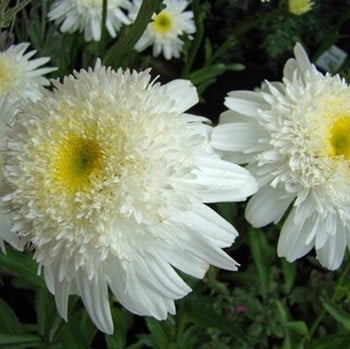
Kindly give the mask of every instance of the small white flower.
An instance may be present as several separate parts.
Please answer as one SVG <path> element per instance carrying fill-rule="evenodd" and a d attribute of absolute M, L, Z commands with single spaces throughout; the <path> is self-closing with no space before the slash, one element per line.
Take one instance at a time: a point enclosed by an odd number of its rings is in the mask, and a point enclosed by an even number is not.
<path fill-rule="evenodd" d="M 117 300 L 133 313 L 163 319 L 170 313 L 175 313 L 174 301 L 186 295 L 190 289 L 172 267 L 198 278 L 203 278 L 210 264 L 229 270 L 236 270 L 238 264 L 221 249 L 230 246 L 238 234 L 233 227 L 203 203 L 243 200 L 257 190 L 256 182 L 245 169 L 220 159 L 209 145 L 208 138 L 212 128 L 202 123 L 207 119 L 183 113 L 199 100 L 196 91 L 189 81 L 177 80 L 164 85 L 152 82 L 148 71 L 140 73 L 107 69 L 98 62 L 94 70 L 82 71 L 64 79 L 63 84 L 56 82 L 54 92 L 49 91 L 36 103 L 29 103 L 17 116 L 8 137 L 5 158 L 5 178 L 12 189 L 2 198 L 15 215 L 13 231 L 35 248 L 35 259 L 43 269 L 47 286 L 54 295 L 59 312 L 66 319 L 68 295 L 72 293 L 80 295 L 94 323 L 104 332 L 112 333 L 113 328 L 108 299 L 108 287 L 113 292 Z"/>
<path fill-rule="evenodd" d="M 21 43 L 16 45 L 11 45 L 7 50 L 0 52 L 0 103 L 6 99 L 8 103 L 15 103 L 21 100 L 29 99 L 34 101 L 40 97 L 40 87 L 43 86 L 49 85 L 49 82 L 43 75 L 51 72 L 57 68 L 44 67 L 40 67 L 48 62 L 51 58 L 45 57 L 30 59 L 35 55 L 36 51 L 25 52 L 28 48 L 30 44 L 28 43 Z"/>
<path fill-rule="evenodd" d="M 222 114 L 220 124 L 214 131 L 212 137 L 212 145 L 226 154 L 231 159 L 240 163 L 248 163 L 247 168 L 255 175 L 259 182 L 260 189 L 249 202 L 246 209 L 246 217 L 253 226 L 260 227 L 279 220 L 291 208 L 283 225 L 278 244 L 278 255 L 285 257 L 291 262 L 305 255 L 314 247 L 320 263 L 330 269 L 337 269 L 342 262 L 345 250 L 350 240 L 350 209 L 350 86 L 339 76 L 322 75 L 310 62 L 301 45 L 297 44 L 294 51 L 296 59 L 291 59 L 285 64 L 283 82 L 266 82 L 261 91 L 257 92 L 243 91 L 232 91 L 224 103 L 230 109 Z"/>
<path fill-rule="evenodd" d="M 195 32 L 195 28 L 192 11 L 184 11 L 189 4 L 189 0 L 164 0 L 165 7 L 159 14 L 153 14 L 151 23 L 147 27 L 144 33 L 134 47 L 138 51 L 143 51 L 148 47 L 153 45 L 153 55 L 157 56 L 162 53 L 166 59 L 176 58 L 180 57 L 183 44 L 182 35 L 187 34 L 189 39 L 193 39 L 191 35 Z M 131 18 L 135 18 L 141 5 L 142 0 L 134 0 L 135 9 L 130 14 Z"/>
<path fill-rule="evenodd" d="M 101 37 L 102 13 L 103 0 L 56 0 L 51 7 L 48 16 L 50 20 L 53 20 L 60 24 L 60 31 L 65 32 L 72 33 L 77 31 L 84 32 L 84 37 L 87 42 L 92 40 L 99 41 Z M 123 10 L 130 6 L 129 0 L 108 0 L 107 4 L 106 23 L 107 30 L 112 37 L 116 37 L 117 34 L 122 24 L 129 24 L 130 21 Z"/>

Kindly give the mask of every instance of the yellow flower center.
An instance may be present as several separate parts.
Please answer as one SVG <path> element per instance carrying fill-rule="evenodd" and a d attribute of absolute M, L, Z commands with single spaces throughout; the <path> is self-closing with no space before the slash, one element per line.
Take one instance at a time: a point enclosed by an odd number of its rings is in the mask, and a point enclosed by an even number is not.
<path fill-rule="evenodd" d="M 165 13 L 166 12 L 162 12 L 155 16 L 153 23 L 153 26 L 156 31 L 162 33 L 164 33 L 170 30 L 172 26 L 172 20 L 169 14 Z"/>
<path fill-rule="evenodd" d="M 10 91 L 13 86 L 15 81 L 17 80 L 18 72 L 14 63 L 8 59 L 9 58 L 3 55 L 5 54 L 0 54 L 0 97 L 4 96 L 5 95 Z"/>
<path fill-rule="evenodd" d="M 51 168 L 51 173 L 53 180 L 64 186 L 68 192 L 73 193 L 89 188 L 92 177 L 95 177 L 101 170 L 102 150 L 96 140 L 92 139 L 87 139 L 78 135 L 70 134 L 60 145 L 52 161 Z"/>
<path fill-rule="evenodd" d="M 329 130 L 329 139 L 328 139 L 330 151 L 330 156 L 343 156 L 345 160 L 350 160 L 350 116 L 338 116 L 335 120 Z"/>

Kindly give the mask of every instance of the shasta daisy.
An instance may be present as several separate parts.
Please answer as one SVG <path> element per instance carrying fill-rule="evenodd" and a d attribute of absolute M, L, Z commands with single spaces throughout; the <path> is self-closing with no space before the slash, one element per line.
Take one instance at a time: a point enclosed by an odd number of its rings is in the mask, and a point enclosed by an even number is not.
<path fill-rule="evenodd" d="M 273 222 L 277 223 L 287 211 L 287 217 L 283 224 L 278 244 L 278 255 L 285 257 L 291 262 L 307 254 L 314 247 L 317 257 L 322 265 L 330 269 L 337 269 L 342 262 L 346 247 L 350 241 L 350 210 L 350 86 L 338 75 L 323 75 L 310 62 L 301 45 L 297 44 L 294 51 L 296 58 L 287 61 L 282 82 L 265 82 L 260 91 L 232 91 L 228 95 L 224 104 L 229 108 L 221 116 L 220 123 L 213 132 L 211 144 L 228 158 L 238 163 L 247 163 L 247 167 L 258 180 L 260 189 L 250 200 L 246 209 L 246 218 L 256 227 L 261 227 Z"/>
<path fill-rule="evenodd" d="M 13 233 L 18 232 L 21 239 L 31 243 L 35 250 L 34 258 L 43 270 L 47 286 L 54 295 L 60 314 L 67 319 L 67 304 L 69 293 L 80 294 L 93 322 L 104 332 L 112 333 L 113 325 L 109 307 L 108 288 L 115 295 L 117 300 L 133 313 L 162 319 L 175 312 L 174 301 L 186 295 L 191 290 L 173 268 L 202 279 L 210 264 L 229 270 L 236 270 L 238 264 L 221 249 L 232 244 L 237 234 L 237 230 L 202 202 L 244 200 L 258 189 L 256 182 L 245 169 L 220 159 L 209 145 L 208 138 L 212 128 L 204 123 L 207 119 L 184 113 L 199 100 L 196 91 L 189 81 L 176 80 L 164 85 L 151 80 L 149 70 L 141 73 L 104 68 L 98 61 L 94 69 L 83 70 L 65 78 L 63 83 L 55 82 L 54 92 L 47 91 L 37 103 L 31 103 L 20 111 L 8 136 L 5 157 L 5 177 L 10 189 L 3 199 L 14 214 Z"/>

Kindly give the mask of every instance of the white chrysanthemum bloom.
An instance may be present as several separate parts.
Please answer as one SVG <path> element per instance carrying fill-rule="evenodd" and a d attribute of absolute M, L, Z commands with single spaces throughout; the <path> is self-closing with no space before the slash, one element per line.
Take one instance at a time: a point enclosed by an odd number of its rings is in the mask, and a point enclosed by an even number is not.
<path fill-rule="evenodd" d="M 0 52 L 0 193 L 6 192 L 6 188 L 3 177 L 3 158 L 5 142 L 5 132 L 11 123 L 19 104 L 26 100 L 36 101 L 41 95 L 41 87 L 49 85 L 49 81 L 43 76 L 51 72 L 57 68 L 43 67 L 50 59 L 49 57 L 32 58 L 36 52 L 34 50 L 26 52 L 30 44 L 25 42 L 16 45 L 12 45 L 6 50 Z M 10 232 L 12 214 L 4 206 L 0 201 L 0 249 L 4 252 L 4 241 L 8 242 L 14 247 L 18 249 L 22 248 L 22 244 L 19 242 L 18 237 Z"/>
<path fill-rule="evenodd" d="M 49 82 L 43 75 L 47 74 L 57 69 L 50 67 L 41 67 L 51 59 L 47 57 L 45 57 L 30 59 L 35 55 L 36 51 L 34 50 L 26 52 L 30 44 L 28 43 L 21 43 L 16 45 L 12 45 L 5 51 L 0 52 L 0 104 L 6 99 L 8 103 L 15 103 L 18 101 L 27 99 L 34 100 L 38 99 L 41 96 L 40 87 L 49 85 Z"/>
<path fill-rule="evenodd" d="M 135 46 L 136 51 L 143 51 L 148 47 L 153 45 L 153 55 L 157 56 L 162 53 L 166 59 L 177 58 L 179 57 L 182 49 L 183 43 L 181 36 L 186 34 L 190 40 L 192 38 L 191 34 L 195 33 L 196 28 L 193 19 L 193 11 L 184 11 L 190 2 L 187 0 L 164 0 L 165 7 L 159 14 L 153 14 L 151 23 L 147 26 L 145 31 Z M 134 0 L 134 10 L 129 11 L 131 18 L 135 18 L 142 2 L 141 0 Z"/>
<path fill-rule="evenodd" d="M 30 103 L 19 113 L 8 137 L 5 164 L 5 176 L 12 189 L 3 199 L 15 214 L 13 231 L 35 248 L 35 259 L 43 269 L 48 288 L 55 295 L 58 311 L 66 319 L 68 294 L 75 293 L 80 295 L 94 323 L 104 332 L 111 333 L 113 328 L 108 299 L 108 286 L 117 300 L 133 313 L 162 319 L 175 312 L 174 300 L 185 296 L 190 290 L 172 267 L 202 279 L 210 264 L 229 270 L 236 270 L 238 264 L 221 249 L 230 246 L 238 234 L 233 227 L 202 202 L 208 202 L 244 200 L 257 190 L 257 183 L 246 169 L 220 159 L 209 145 L 208 136 L 212 128 L 202 123 L 206 119 L 183 113 L 199 100 L 196 91 L 189 81 L 176 80 L 165 85 L 152 82 L 148 71 L 140 73 L 107 69 L 98 62 L 94 70 L 82 71 L 64 79 L 63 84 L 56 82 L 54 92 L 49 91 L 36 103 Z"/>
<path fill-rule="evenodd" d="M 84 37 L 87 42 L 92 40 L 99 41 L 101 37 L 102 16 L 103 0 L 56 0 L 51 7 L 48 15 L 49 19 L 55 21 L 60 24 L 60 31 L 65 32 L 72 33 L 77 31 L 84 32 Z M 106 21 L 106 27 L 109 34 L 114 38 L 117 34 L 123 24 L 130 24 L 130 20 L 123 11 L 131 6 L 129 0 L 108 0 L 107 4 Z"/>
<path fill-rule="evenodd" d="M 12 102 L 9 98 L 4 98 L 0 106 L 0 195 L 6 193 L 6 185 L 4 177 L 4 160 L 5 142 L 5 138 L 6 132 L 9 127 L 15 116 L 17 107 L 17 103 Z M 13 215 L 6 207 L 4 203 L 0 200 L 0 249 L 5 253 L 5 246 L 4 242 L 11 244 L 14 248 L 18 249 L 22 249 L 23 245 L 20 241 L 17 235 L 12 233 L 11 230 Z"/>
<path fill-rule="evenodd" d="M 297 44 L 294 51 L 296 59 L 290 59 L 285 65 L 283 82 L 266 82 L 262 90 L 257 92 L 243 91 L 232 91 L 224 103 L 230 109 L 222 114 L 219 126 L 213 131 L 211 143 L 216 148 L 226 153 L 229 158 L 239 163 L 248 163 L 247 167 L 258 180 L 260 189 L 250 200 L 246 209 L 246 218 L 254 227 L 261 227 L 273 222 L 277 223 L 286 212 L 291 209 L 282 228 L 278 244 L 278 255 L 285 257 L 291 262 L 305 255 L 314 247 L 320 263 L 330 269 L 336 269 L 341 265 L 346 247 L 349 243 L 350 213 L 350 86 L 339 76 L 322 75 L 310 62 L 301 45 Z"/>

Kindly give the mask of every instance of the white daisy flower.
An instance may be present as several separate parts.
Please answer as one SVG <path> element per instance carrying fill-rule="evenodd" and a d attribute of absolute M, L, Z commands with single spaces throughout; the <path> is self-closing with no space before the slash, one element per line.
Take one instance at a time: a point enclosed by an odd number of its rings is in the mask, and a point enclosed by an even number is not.
<path fill-rule="evenodd" d="M 60 26 L 60 31 L 65 32 L 72 33 L 77 31 L 84 32 L 84 37 L 86 41 L 99 41 L 101 38 L 102 14 L 103 0 L 56 0 L 51 7 L 48 15 L 49 19 L 57 22 Z M 123 10 L 131 6 L 129 0 L 108 0 L 107 4 L 106 23 L 106 27 L 109 34 L 114 38 L 119 30 L 122 24 L 130 24 L 130 21 Z"/>
<path fill-rule="evenodd" d="M 14 103 L 21 100 L 30 99 L 34 101 L 39 98 L 41 94 L 40 90 L 41 86 L 49 85 L 49 81 L 42 75 L 44 75 L 57 69 L 56 68 L 40 67 L 48 62 L 51 58 L 45 57 L 30 59 L 35 55 L 36 51 L 34 50 L 26 52 L 30 44 L 25 42 L 15 45 L 11 45 L 7 50 L 0 52 L 0 104 L 6 99 L 8 103 Z"/>
<path fill-rule="evenodd" d="M 162 53 L 166 59 L 176 58 L 180 57 L 183 44 L 182 35 L 187 34 L 189 39 L 192 39 L 191 34 L 195 33 L 196 29 L 194 24 L 192 11 L 184 11 L 189 4 L 189 0 L 164 0 L 165 7 L 159 14 L 153 14 L 151 23 L 147 27 L 145 31 L 135 46 L 136 51 L 143 51 L 148 47 L 153 45 L 153 55 L 157 56 Z M 129 12 L 131 17 L 135 19 L 142 2 L 141 0 L 134 0 L 134 10 Z"/>
<path fill-rule="evenodd" d="M 257 190 L 257 183 L 245 169 L 220 159 L 209 146 L 208 135 L 213 128 L 202 123 L 207 119 L 183 113 L 199 100 L 196 91 L 189 81 L 177 80 L 164 85 L 152 82 L 148 70 L 140 73 L 107 69 L 98 62 L 94 70 L 82 71 L 64 79 L 63 84 L 56 82 L 54 92 L 49 91 L 36 103 L 30 103 L 19 114 L 8 137 L 5 164 L 5 177 L 12 189 L 2 198 L 15 215 L 13 231 L 35 248 L 34 258 L 43 269 L 47 287 L 55 295 L 58 311 L 66 319 L 68 295 L 72 293 L 80 295 L 92 319 L 99 329 L 112 334 L 113 328 L 108 299 L 108 287 L 118 301 L 133 313 L 163 319 L 170 313 L 175 314 L 174 301 L 186 295 L 190 290 L 173 268 L 202 279 L 210 264 L 229 270 L 237 270 L 237 263 L 221 250 L 230 246 L 238 234 L 233 227 L 203 203 L 243 200 Z"/>
<path fill-rule="evenodd" d="M 43 75 L 51 72 L 57 68 L 41 67 L 51 59 L 47 57 L 36 58 L 32 59 L 36 52 L 34 50 L 26 52 L 30 44 L 25 42 L 15 45 L 11 45 L 7 50 L 0 52 L 0 193 L 3 193 L 6 189 L 3 176 L 3 158 L 5 142 L 5 134 L 8 127 L 11 123 L 18 107 L 18 104 L 26 100 L 30 100 L 34 101 L 41 97 L 41 87 L 49 84 L 49 82 Z M 18 249 L 22 248 L 22 244 L 19 241 L 17 236 L 10 233 L 11 221 L 11 215 L 0 201 L 0 250 L 5 251 L 4 241 L 8 242 L 14 247 Z"/>
<path fill-rule="evenodd" d="M 6 192 L 6 185 L 4 175 L 4 160 L 5 142 L 5 138 L 6 132 L 14 117 L 16 112 L 17 107 L 17 103 L 13 103 L 9 98 L 4 98 L 0 104 L 0 196 Z M 2 201 L 0 201 L 0 249 L 5 253 L 5 246 L 4 242 L 11 244 L 14 248 L 18 249 L 22 249 L 23 245 L 19 240 L 17 235 L 12 233 L 11 230 L 13 215 L 6 207 Z"/>
<path fill-rule="evenodd" d="M 310 62 L 301 45 L 297 44 L 294 51 L 296 59 L 289 59 L 285 65 L 283 82 L 266 82 L 260 92 L 240 91 L 230 92 L 224 104 L 230 109 L 222 114 L 220 124 L 214 131 L 212 137 L 212 145 L 226 154 L 231 159 L 240 163 L 248 163 L 247 167 L 258 180 L 260 189 L 249 202 L 246 209 L 246 218 L 254 227 L 261 227 L 273 222 L 277 223 L 288 210 L 288 216 L 283 225 L 278 244 L 278 255 L 286 258 L 291 262 L 303 256 L 315 247 L 317 257 L 322 265 L 330 269 L 336 269 L 341 265 L 346 247 L 349 243 L 350 212 L 350 86 L 339 76 L 322 75 Z"/>

